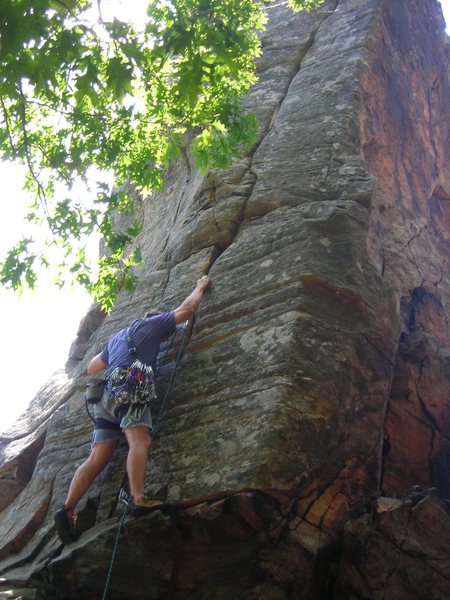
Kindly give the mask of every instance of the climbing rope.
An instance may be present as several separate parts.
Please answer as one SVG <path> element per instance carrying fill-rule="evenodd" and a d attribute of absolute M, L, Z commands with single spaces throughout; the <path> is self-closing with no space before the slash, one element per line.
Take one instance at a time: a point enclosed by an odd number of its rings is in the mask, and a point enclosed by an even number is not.
<path fill-rule="evenodd" d="M 184 332 L 169 382 L 164 395 L 158 415 L 156 424 L 153 429 L 152 436 L 153 440 L 155 439 L 159 430 L 161 421 L 166 411 L 168 403 L 168 399 L 174 383 L 177 370 L 181 361 L 182 355 L 187 342 L 187 333 L 192 331 L 194 320 L 194 316 L 186 321 L 183 325 Z M 117 552 L 118 544 L 124 521 L 129 509 L 130 502 L 128 494 L 125 489 L 127 478 L 126 473 L 121 485 L 118 496 L 118 501 L 123 503 L 124 507 L 120 520 L 111 557 L 104 589 L 102 599 L 105 600 L 109 586 L 113 568 Z M 156 373 L 158 374 L 163 363 L 164 363 L 168 353 L 172 346 L 178 330 L 176 330 L 170 340 L 164 356 L 157 369 Z"/>
<path fill-rule="evenodd" d="M 164 397 L 158 414 L 157 421 L 152 433 L 153 440 L 155 440 L 158 434 L 161 421 L 166 411 L 167 402 L 174 383 L 177 370 L 181 361 L 184 349 L 187 343 L 188 333 L 192 332 L 194 321 L 194 317 L 193 317 L 184 322 L 183 327 L 184 331 L 179 350 L 176 359 L 169 383 L 166 389 Z"/>
<path fill-rule="evenodd" d="M 115 558 L 117 551 L 120 535 L 122 531 L 124 521 L 128 511 L 128 504 L 125 504 L 116 534 L 115 541 L 109 567 L 104 589 L 102 597 L 102 600 L 105 600 L 109 586 L 113 567 Z"/>

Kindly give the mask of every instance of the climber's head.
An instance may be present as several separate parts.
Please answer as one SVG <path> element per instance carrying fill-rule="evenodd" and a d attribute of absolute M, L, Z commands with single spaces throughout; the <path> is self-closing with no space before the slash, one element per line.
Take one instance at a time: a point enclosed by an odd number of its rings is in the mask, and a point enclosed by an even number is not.
<path fill-rule="evenodd" d="M 141 320 L 145 318 L 149 318 L 162 314 L 162 312 L 160 310 L 156 309 L 149 309 L 143 316 L 143 317 L 133 320 L 133 323 L 132 321 L 131 326 L 141 321 Z"/>

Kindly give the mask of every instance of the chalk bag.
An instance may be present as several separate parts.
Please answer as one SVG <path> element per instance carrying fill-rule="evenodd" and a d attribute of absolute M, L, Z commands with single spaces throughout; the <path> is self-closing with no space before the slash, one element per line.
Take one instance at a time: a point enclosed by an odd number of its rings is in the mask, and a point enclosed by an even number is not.
<path fill-rule="evenodd" d="M 102 398 L 104 390 L 105 381 L 103 379 L 89 378 L 86 386 L 85 397 L 86 401 L 91 404 L 96 404 L 100 402 Z"/>

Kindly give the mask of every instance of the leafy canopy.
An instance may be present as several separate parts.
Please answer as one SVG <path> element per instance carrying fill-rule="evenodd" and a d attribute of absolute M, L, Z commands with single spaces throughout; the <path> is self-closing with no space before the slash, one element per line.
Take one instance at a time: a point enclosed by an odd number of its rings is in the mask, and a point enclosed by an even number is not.
<path fill-rule="evenodd" d="M 264 29 L 266 18 L 263 0 L 150 0 L 146 20 L 141 27 L 116 19 L 103 19 L 101 0 L 0 0 L 0 158 L 25 163 L 27 170 L 25 186 L 34 199 L 27 218 L 40 230 L 49 230 L 45 240 L 25 235 L 7 254 L 0 268 L 0 283 L 14 289 L 35 285 L 39 271 L 56 260 L 56 281 L 61 285 L 72 277 L 110 309 L 120 288 L 133 289 L 133 266 L 140 260 L 139 251 L 128 248 L 141 229 L 137 220 L 120 233 L 114 225 L 118 213 L 132 214 L 133 204 L 128 190 L 135 188 L 145 196 L 163 187 L 166 167 L 176 159 L 188 139 L 199 169 L 224 168 L 253 142 L 257 125 L 254 115 L 244 113 L 240 101 L 255 81 L 255 60 L 260 52 L 259 32 Z M 94 271 L 87 261 L 85 243 L 94 232 L 102 235 L 106 251 Z M 83 202 L 77 201 L 73 189 L 74 181 L 88 181 L 88 171 L 94 166 L 99 181 L 95 192 Z M 288 0 L 292 9 L 311 8 L 324 0 Z M 113 193 L 106 182 L 111 173 L 115 182 Z"/>

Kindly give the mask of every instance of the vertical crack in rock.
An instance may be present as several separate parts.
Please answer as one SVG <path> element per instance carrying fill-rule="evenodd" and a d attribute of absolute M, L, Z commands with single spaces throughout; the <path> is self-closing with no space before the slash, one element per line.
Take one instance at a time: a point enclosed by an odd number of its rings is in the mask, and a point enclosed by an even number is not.
<path fill-rule="evenodd" d="M 279 110 L 287 97 L 293 81 L 300 71 L 305 57 L 313 45 L 318 31 L 334 11 L 338 8 L 340 0 L 334 0 L 335 5 L 333 11 L 326 11 L 330 14 L 325 14 L 313 31 L 311 31 L 305 44 L 301 49 L 297 62 L 281 93 L 281 96 L 274 108 L 266 126 L 262 128 L 260 139 L 252 149 L 249 155 L 253 156 L 275 123 Z"/>
<path fill-rule="evenodd" d="M 255 144 L 247 156 L 250 161 L 249 165 L 240 178 L 241 182 L 249 172 L 254 178 L 252 186 L 249 192 L 245 196 L 241 206 L 240 215 L 236 223 L 237 227 L 231 240 L 221 251 L 211 263 L 209 269 L 211 269 L 215 261 L 222 253 L 227 248 L 231 245 L 238 235 L 240 226 L 245 220 L 246 208 L 257 180 L 257 173 L 252 169 L 253 157 L 274 125 L 280 109 L 287 97 L 293 81 L 300 71 L 304 59 L 313 45 L 317 34 L 320 29 L 333 12 L 338 8 L 340 0 L 335 0 L 333 11 L 327 11 L 321 19 L 315 29 L 310 33 L 306 43 L 301 50 L 297 63 L 293 69 L 287 81 L 279 99 L 266 125 L 261 127 L 260 138 Z M 220 229 L 217 219 L 214 217 L 217 228 Z M 213 212 L 215 203 L 213 200 Z"/>
<path fill-rule="evenodd" d="M 431 87 L 428 92 L 427 98 L 428 102 L 428 113 L 429 133 L 431 145 L 434 152 L 435 177 L 437 178 L 439 174 L 438 172 L 439 170 L 439 154 L 436 142 L 434 130 L 433 114 L 434 112 L 432 106 L 432 94 L 436 89 L 438 85 L 438 81 L 436 78 L 432 83 Z"/>
<path fill-rule="evenodd" d="M 320 20 L 316 27 L 310 34 L 305 44 L 302 48 L 296 65 L 294 67 L 287 81 L 280 97 L 268 120 L 268 124 L 262 127 L 259 140 L 255 144 L 247 156 L 250 162 L 248 167 L 242 174 L 238 181 L 242 181 L 250 173 L 253 177 L 253 184 L 241 203 L 240 215 L 236 222 L 236 228 L 230 241 L 222 248 L 217 248 L 217 252 L 213 253 L 205 274 L 209 274 L 216 261 L 228 247 L 232 245 L 239 232 L 241 224 L 245 221 L 245 217 L 246 207 L 251 195 L 257 180 L 257 174 L 252 168 L 253 157 L 274 125 L 277 115 L 287 96 L 291 87 L 293 81 L 300 71 L 302 66 L 303 60 L 314 43 L 317 33 L 334 11 L 338 8 L 340 0 L 334 0 L 334 9 L 325 13 Z M 222 230 L 219 222 L 216 216 L 216 186 L 214 183 L 212 189 L 213 197 L 211 208 L 215 225 L 218 231 Z M 178 204 L 173 222 L 174 223 L 179 212 L 181 204 L 181 200 L 187 188 L 184 188 L 182 195 Z M 187 338 L 188 345 L 192 337 L 194 328 L 191 328 Z M 185 159 L 188 164 L 190 173 L 190 161 L 185 153 Z M 170 235 L 170 233 L 166 239 L 165 250 Z"/>
<path fill-rule="evenodd" d="M 187 188 L 186 187 L 190 181 L 192 176 L 192 169 L 187 152 L 185 146 L 182 149 L 182 155 L 187 168 L 187 173 L 186 178 L 184 183 L 183 192 L 180 196 L 180 200 L 179 201 L 172 220 L 172 225 L 174 225 L 177 220 L 181 205 L 183 201 L 185 192 Z"/>

